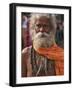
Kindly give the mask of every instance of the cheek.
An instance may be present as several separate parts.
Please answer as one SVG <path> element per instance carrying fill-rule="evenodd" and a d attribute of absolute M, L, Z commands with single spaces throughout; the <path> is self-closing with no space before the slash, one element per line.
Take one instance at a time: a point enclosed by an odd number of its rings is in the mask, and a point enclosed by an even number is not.
<path fill-rule="evenodd" d="M 50 33 L 50 30 L 48 29 L 45 30 L 46 33 Z"/>
<path fill-rule="evenodd" d="M 40 30 L 41 29 L 35 28 L 35 33 L 38 33 Z"/>

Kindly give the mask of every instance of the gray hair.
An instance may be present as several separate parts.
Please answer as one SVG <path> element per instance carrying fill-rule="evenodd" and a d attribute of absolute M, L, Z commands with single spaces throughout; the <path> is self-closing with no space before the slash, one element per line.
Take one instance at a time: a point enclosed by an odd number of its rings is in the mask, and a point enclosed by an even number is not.
<path fill-rule="evenodd" d="M 54 14 L 41 13 L 37 14 L 39 13 L 32 13 L 30 16 L 30 30 L 34 30 L 35 28 L 35 23 L 36 19 L 40 18 L 41 17 L 46 17 L 48 20 L 49 18 L 50 24 L 51 29 L 55 31 L 56 29 L 56 19 Z"/>
<path fill-rule="evenodd" d="M 31 39 L 33 40 L 35 32 L 34 33 L 35 28 L 35 24 L 37 19 L 41 17 L 45 17 L 49 20 L 48 24 L 50 24 L 51 36 L 52 34 L 53 38 L 55 38 L 56 28 L 56 18 L 54 14 L 41 13 L 37 14 L 39 13 L 32 13 L 30 16 L 30 25 L 29 23 L 30 31 Z"/>

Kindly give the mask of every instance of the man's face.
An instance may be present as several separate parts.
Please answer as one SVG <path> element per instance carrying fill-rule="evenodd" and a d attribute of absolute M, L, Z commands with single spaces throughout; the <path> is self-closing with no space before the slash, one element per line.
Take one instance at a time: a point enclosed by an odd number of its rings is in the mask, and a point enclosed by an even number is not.
<path fill-rule="evenodd" d="M 49 19 L 46 17 L 41 17 L 37 19 L 36 18 L 35 27 L 35 31 L 36 33 L 40 32 L 44 33 L 43 32 L 49 33 L 50 29 L 49 24 Z"/>
<path fill-rule="evenodd" d="M 50 26 L 49 19 L 46 17 L 41 17 L 37 19 L 36 18 L 35 27 L 34 34 L 33 43 L 37 48 L 37 46 L 40 47 L 47 47 L 51 46 L 53 39 L 52 41 L 52 36 L 51 32 L 52 32 L 50 28 Z"/>

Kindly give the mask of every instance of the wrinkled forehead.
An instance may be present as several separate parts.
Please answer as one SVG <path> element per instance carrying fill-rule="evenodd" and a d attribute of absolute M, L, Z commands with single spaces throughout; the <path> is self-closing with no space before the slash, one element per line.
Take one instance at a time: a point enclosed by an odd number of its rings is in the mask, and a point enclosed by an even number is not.
<path fill-rule="evenodd" d="M 40 16 L 42 17 L 37 17 L 35 21 L 35 23 L 46 23 L 46 25 L 49 21 L 49 18 L 45 16 Z"/>

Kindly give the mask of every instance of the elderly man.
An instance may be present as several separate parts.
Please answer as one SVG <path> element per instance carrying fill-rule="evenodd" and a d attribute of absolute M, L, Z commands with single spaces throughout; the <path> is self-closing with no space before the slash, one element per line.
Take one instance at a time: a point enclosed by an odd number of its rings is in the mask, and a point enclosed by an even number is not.
<path fill-rule="evenodd" d="M 44 14 L 32 14 L 30 18 L 30 32 L 32 39 L 32 46 L 24 48 L 22 52 L 22 71 L 21 73 L 22 77 L 40 76 L 51 76 L 60 75 L 64 75 L 64 53 L 63 55 L 64 50 L 56 45 L 55 41 L 56 25 L 55 17 L 54 15 Z"/>

